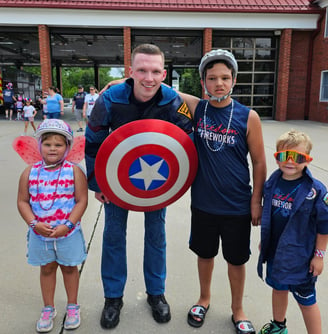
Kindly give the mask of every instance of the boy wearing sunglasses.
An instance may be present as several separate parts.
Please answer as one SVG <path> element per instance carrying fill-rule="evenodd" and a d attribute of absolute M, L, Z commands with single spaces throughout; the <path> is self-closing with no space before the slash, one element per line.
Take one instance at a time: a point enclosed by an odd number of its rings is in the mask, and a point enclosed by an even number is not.
<path fill-rule="evenodd" d="M 273 288 L 272 297 L 273 320 L 262 327 L 259 334 L 288 334 L 285 319 L 288 303 L 288 292 L 291 291 L 301 310 L 308 334 L 322 334 L 320 311 L 316 299 L 315 283 L 318 275 L 322 274 L 328 238 L 328 196 L 326 187 L 312 176 L 307 167 L 312 160 L 309 154 L 312 148 L 311 139 L 304 133 L 293 130 L 282 135 L 277 141 L 276 147 L 277 151 L 274 155 L 279 168 L 271 176 L 265 184 L 261 231 L 261 242 L 258 266 L 258 274 L 262 279 L 263 273 L 262 265 L 266 262 L 266 283 Z"/>

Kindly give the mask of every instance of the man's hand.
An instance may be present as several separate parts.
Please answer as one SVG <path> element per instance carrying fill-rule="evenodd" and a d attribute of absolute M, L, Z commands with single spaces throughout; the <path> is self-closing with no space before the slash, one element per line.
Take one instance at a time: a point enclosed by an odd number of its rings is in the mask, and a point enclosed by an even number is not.
<path fill-rule="evenodd" d="M 102 203 L 104 203 L 109 204 L 110 202 L 108 198 L 101 192 L 95 192 L 95 198 Z"/>

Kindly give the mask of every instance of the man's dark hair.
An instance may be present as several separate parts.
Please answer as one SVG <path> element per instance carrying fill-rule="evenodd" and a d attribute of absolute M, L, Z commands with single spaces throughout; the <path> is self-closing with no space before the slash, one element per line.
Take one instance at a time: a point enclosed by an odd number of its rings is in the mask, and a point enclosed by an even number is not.
<path fill-rule="evenodd" d="M 136 54 L 143 53 L 141 54 L 156 55 L 161 55 L 163 59 L 163 63 L 165 59 L 164 56 L 164 54 L 160 49 L 159 47 L 153 44 L 141 44 L 134 49 L 132 53 L 132 63 Z"/>

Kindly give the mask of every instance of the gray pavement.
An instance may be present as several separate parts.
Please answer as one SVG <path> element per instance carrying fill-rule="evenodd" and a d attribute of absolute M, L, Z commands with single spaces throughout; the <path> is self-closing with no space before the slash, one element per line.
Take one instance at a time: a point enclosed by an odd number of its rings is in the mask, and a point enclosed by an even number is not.
<path fill-rule="evenodd" d="M 189 192 L 167 209 L 167 281 L 166 296 L 171 306 L 172 320 L 166 324 L 158 324 L 153 320 L 149 307 L 146 302 L 142 271 L 143 235 L 143 213 L 130 212 L 128 227 L 128 277 L 120 323 L 116 329 L 107 331 L 100 328 L 99 321 L 104 301 L 100 273 L 100 266 L 103 220 L 103 209 L 90 192 L 89 206 L 82 220 L 82 224 L 89 251 L 88 257 L 81 271 L 79 298 L 82 319 L 81 326 L 74 332 L 83 334 L 112 332 L 117 334 L 166 333 L 182 334 L 203 333 L 235 334 L 231 321 L 230 293 L 227 275 L 227 267 L 220 254 L 217 258 L 213 275 L 211 307 L 206 317 L 205 323 L 201 329 L 191 328 L 186 321 L 187 310 L 197 301 L 199 293 L 196 257 L 188 248 L 190 218 L 189 203 Z M 19 177 L 26 165 L 12 148 L 12 140 L 23 132 L 23 122 L 7 121 L 0 114 L 0 159 L 1 193 L 0 210 L 1 214 L 0 283 L 0 334 L 26 334 L 35 333 L 35 324 L 40 314 L 42 303 L 39 282 L 39 268 L 26 264 L 26 226 L 19 214 L 16 207 L 17 186 Z M 328 155 L 325 147 L 328 141 L 328 125 L 309 121 L 295 121 L 279 122 L 264 119 L 263 128 L 269 175 L 276 167 L 273 157 L 276 139 L 281 133 L 293 128 L 306 131 L 312 138 L 314 145 L 312 153 L 314 159 L 310 167 L 314 175 L 328 185 Z M 271 319 L 271 290 L 257 277 L 256 268 L 258 254 L 259 228 L 253 228 L 251 245 L 252 257 L 248 264 L 244 303 L 245 310 L 257 330 Z M 328 268 L 326 268 L 317 285 L 318 299 L 323 317 L 323 333 L 328 333 L 328 320 L 326 314 L 328 307 Z M 66 296 L 59 270 L 55 302 L 58 313 L 52 333 L 64 333 L 62 326 L 66 302 Z M 290 295 L 287 319 L 289 333 L 306 333 L 300 312 L 294 299 Z M 65 118 L 76 131 L 77 125 L 69 110 Z M 29 127 L 29 135 L 33 132 Z"/>

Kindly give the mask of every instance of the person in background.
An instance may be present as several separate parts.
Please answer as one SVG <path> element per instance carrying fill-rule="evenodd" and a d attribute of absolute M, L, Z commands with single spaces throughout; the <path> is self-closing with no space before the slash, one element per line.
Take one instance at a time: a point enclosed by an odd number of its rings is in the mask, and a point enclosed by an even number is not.
<path fill-rule="evenodd" d="M 77 132 L 83 132 L 83 124 L 82 115 L 85 98 L 86 94 L 87 95 L 85 91 L 84 93 L 84 88 L 82 85 L 78 85 L 78 92 L 74 94 L 74 95 L 72 103 L 72 113 L 75 113 L 76 120 L 78 124 L 79 128 L 78 128 Z"/>
<path fill-rule="evenodd" d="M 320 310 L 316 300 L 316 292 L 315 285 L 317 278 L 323 271 L 324 261 L 328 239 L 328 194 L 325 186 L 311 175 L 308 166 L 312 160 L 310 154 L 312 147 L 312 143 L 308 135 L 302 132 L 291 130 L 279 137 L 276 144 L 277 151 L 274 155 L 278 168 L 269 178 L 264 187 L 264 202 L 262 218 L 260 254 L 258 264 L 258 274 L 262 279 L 263 273 L 263 263 L 266 263 L 266 282 L 272 289 L 272 304 L 273 320 L 262 327 L 259 334 L 287 334 L 286 315 L 288 304 L 288 294 L 290 290 L 300 307 L 308 334 L 322 334 Z"/>
<path fill-rule="evenodd" d="M 22 95 L 20 94 L 19 94 L 16 99 L 16 108 L 17 116 L 15 120 L 22 120 L 24 119 L 23 114 L 24 100 Z"/>
<path fill-rule="evenodd" d="M 42 106 L 42 116 L 43 120 L 47 119 L 47 115 L 48 113 L 47 108 L 47 104 L 45 103 L 46 104 L 41 104 Z M 48 95 L 48 92 L 47 91 L 43 92 L 43 94 L 42 99 L 46 99 Z"/>
<path fill-rule="evenodd" d="M 57 313 L 55 307 L 54 300 L 58 267 L 60 267 L 63 277 L 67 298 L 66 317 L 63 325 L 66 330 L 74 329 L 80 326 L 80 307 L 77 302 L 79 281 L 79 273 L 77 265 L 81 264 L 86 258 L 86 249 L 80 222 L 83 214 L 86 210 L 88 199 L 87 181 L 84 172 L 77 165 L 66 160 L 73 141 L 73 133 L 69 125 L 61 120 L 55 119 L 46 119 L 39 126 L 36 133 L 39 145 L 39 151 L 43 159 L 25 168 L 20 178 L 18 191 L 17 204 L 20 214 L 28 226 L 27 238 L 28 242 L 28 263 L 34 266 L 40 266 L 40 282 L 43 301 L 44 305 L 41 312 L 41 317 L 37 322 L 36 331 L 41 332 L 50 332 L 53 327 L 53 321 Z"/>
<path fill-rule="evenodd" d="M 83 118 L 87 120 L 86 121 L 87 123 L 90 117 L 91 113 L 91 112 L 97 99 L 99 96 L 99 95 L 96 90 L 95 86 L 91 85 L 89 89 L 90 91 L 90 93 L 86 95 L 86 96 L 84 100 L 83 111 Z"/>
<path fill-rule="evenodd" d="M 90 116 L 85 135 L 86 139 L 85 152 L 89 189 L 95 192 L 95 197 L 105 206 L 105 225 L 103 235 L 102 262 L 101 269 L 105 301 L 100 323 L 103 328 L 107 329 L 116 327 L 120 319 L 120 311 L 123 305 L 123 298 L 127 275 L 126 235 L 128 211 L 110 202 L 106 196 L 101 191 L 94 175 L 94 163 L 99 148 L 110 132 L 129 122 L 142 119 L 158 119 L 171 122 L 179 127 L 188 134 L 192 133 L 192 125 L 191 116 L 185 103 L 174 90 L 162 84 L 166 76 L 164 54 L 157 46 L 150 44 L 143 44 L 136 47 L 132 53 L 132 64 L 130 68 L 130 78 L 123 83 L 110 88 L 98 98 Z M 171 320 L 170 307 L 165 297 L 166 265 L 166 245 L 165 220 L 166 208 L 144 213 L 144 278 L 146 287 L 147 301 L 151 308 L 154 320 L 160 323 L 165 323 Z"/>
<path fill-rule="evenodd" d="M 27 135 L 27 130 L 29 123 L 30 123 L 34 131 L 34 135 L 36 131 L 36 128 L 34 122 L 34 117 L 36 116 L 37 112 L 33 105 L 32 104 L 32 99 L 28 98 L 25 98 L 24 101 L 25 101 L 25 105 L 23 109 L 24 117 L 24 135 Z"/>
<path fill-rule="evenodd" d="M 14 104 L 16 101 L 16 99 L 14 95 L 13 85 L 10 81 L 6 86 L 6 89 L 3 90 L 3 98 L 4 102 L 5 114 L 6 119 L 12 120 L 13 112 L 14 108 Z"/>
<path fill-rule="evenodd" d="M 50 86 L 48 90 L 48 96 L 44 99 L 40 99 L 40 101 L 43 105 L 46 104 L 47 106 L 47 118 L 50 119 L 59 119 L 61 115 L 64 115 L 64 104 L 62 96 L 58 93 L 56 93 L 56 87 L 52 86 Z"/>

